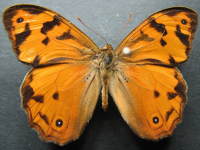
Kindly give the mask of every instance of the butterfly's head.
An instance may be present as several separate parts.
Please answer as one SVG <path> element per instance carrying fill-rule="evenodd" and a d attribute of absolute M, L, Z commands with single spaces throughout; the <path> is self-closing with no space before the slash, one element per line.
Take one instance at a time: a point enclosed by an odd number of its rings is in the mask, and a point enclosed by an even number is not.
<path fill-rule="evenodd" d="M 113 51 L 113 48 L 111 44 L 107 44 L 101 48 L 101 51 L 104 52 L 109 51 Z"/>

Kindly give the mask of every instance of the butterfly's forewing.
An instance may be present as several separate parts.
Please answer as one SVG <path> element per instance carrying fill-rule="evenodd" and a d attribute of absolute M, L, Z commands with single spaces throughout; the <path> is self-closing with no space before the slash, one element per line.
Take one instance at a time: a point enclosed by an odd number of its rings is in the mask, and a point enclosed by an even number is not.
<path fill-rule="evenodd" d="M 192 43 L 197 26 L 198 22 L 198 18 L 197 14 L 193 10 L 183 7 L 174 7 L 172 8 L 165 9 L 154 14 L 149 17 L 145 20 L 134 30 L 127 36 L 117 48 L 115 52 L 117 56 L 126 62 L 130 62 L 140 64 L 155 64 L 171 66 L 176 66 L 181 63 L 187 60 L 190 53 L 192 47 Z M 127 46 L 130 50 L 130 54 L 123 54 L 123 48 Z"/>
<path fill-rule="evenodd" d="M 83 33 L 71 23 L 60 15 L 48 9 L 39 6 L 31 5 L 16 5 L 10 7 L 5 10 L 3 16 L 3 20 L 5 27 L 9 34 L 9 37 L 13 44 L 13 48 L 19 60 L 25 63 L 27 63 L 33 66 L 47 65 L 51 64 L 81 61 L 86 61 L 91 60 L 95 53 L 99 52 L 98 47 Z"/>
<path fill-rule="evenodd" d="M 191 50 L 192 44 L 198 21 L 196 12 L 190 9 L 183 7 L 174 7 L 157 12 L 148 18 L 142 23 L 132 32 L 130 33 L 118 47 L 115 52 L 114 67 L 113 71 L 110 77 L 109 90 L 124 119 L 135 133 L 137 133 L 140 137 L 153 140 L 157 140 L 167 136 L 171 135 L 177 123 L 181 122 L 183 108 L 186 103 L 186 96 L 187 86 L 181 74 L 175 66 L 187 60 Z M 124 53 L 125 46 L 128 52 Z"/>
<path fill-rule="evenodd" d="M 14 51 L 18 59 L 23 62 L 32 65 L 34 68 L 27 74 L 21 87 L 22 105 L 28 114 L 29 118 L 29 124 L 36 129 L 45 141 L 52 141 L 61 145 L 62 145 L 78 138 L 82 132 L 86 124 L 92 116 L 98 97 L 101 86 L 100 81 L 99 73 L 95 66 L 95 60 L 96 56 L 100 51 L 98 48 L 90 39 L 71 23 L 58 14 L 45 8 L 33 5 L 15 5 L 6 9 L 3 15 L 3 20 L 7 31 L 12 42 Z"/>

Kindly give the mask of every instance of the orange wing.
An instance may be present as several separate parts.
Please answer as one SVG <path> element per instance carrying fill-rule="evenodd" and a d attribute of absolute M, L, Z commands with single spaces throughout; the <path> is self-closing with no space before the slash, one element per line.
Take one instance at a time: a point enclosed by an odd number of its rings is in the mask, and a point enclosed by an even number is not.
<path fill-rule="evenodd" d="M 198 23 L 198 18 L 197 13 L 190 9 L 185 7 L 174 7 L 172 8 L 164 9 L 150 16 L 145 20 L 134 30 L 128 35 L 116 49 L 115 54 L 122 61 L 134 63 L 139 64 L 151 64 L 171 66 L 176 66 L 183 62 L 187 60 L 192 48 L 192 43 L 194 36 Z M 130 50 L 130 54 L 124 54 L 123 49 L 127 46 Z"/>
<path fill-rule="evenodd" d="M 109 90 L 122 116 L 127 123 L 136 134 L 143 138 L 153 140 L 157 140 L 172 134 L 173 130 L 178 122 L 180 122 L 182 118 L 182 110 L 186 102 L 186 91 L 187 89 L 186 84 L 179 71 L 175 68 L 170 68 L 162 66 L 150 65 L 137 66 L 133 65 L 128 65 L 128 66 L 124 64 L 124 66 L 121 65 L 117 67 L 118 71 L 114 72 L 111 76 Z"/>
<path fill-rule="evenodd" d="M 3 17 L 3 21 L 6 29 L 9 35 L 10 40 L 13 44 L 13 48 L 16 54 L 18 59 L 23 62 L 31 65 L 35 67 L 42 65 L 48 65 L 58 63 L 63 63 L 81 61 L 88 61 L 93 59 L 94 55 L 100 51 L 94 42 L 90 39 L 81 31 L 70 22 L 60 15 L 48 9 L 39 6 L 31 5 L 15 5 L 8 8 L 4 11 Z"/>
<path fill-rule="evenodd" d="M 192 43 L 197 26 L 198 21 L 196 12 L 190 9 L 183 7 L 175 7 L 173 8 L 165 9 L 158 12 L 149 17 L 127 36 L 117 48 L 115 52 L 115 57 L 113 61 L 114 64 L 112 73 L 110 77 L 109 90 L 122 116 L 134 132 L 138 134 L 140 137 L 152 140 L 157 140 L 167 136 L 171 135 L 177 123 L 181 122 L 182 116 L 182 111 L 187 99 L 186 96 L 187 86 L 181 74 L 175 66 L 187 60 L 191 51 Z"/>
<path fill-rule="evenodd" d="M 100 52 L 97 46 L 83 33 L 71 23 L 58 14 L 48 9 L 33 5 L 15 5 L 6 9 L 3 15 L 3 21 L 12 43 L 14 51 L 19 60 L 34 67 L 26 76 L 21 87 L 22 106 L 26 111 L 28 113 L 30 126 L 37 129 L 42 138 L 46 141 L 52 141 L 58 144 L 62 145 L 78 138 L 82 132 L 86 124 L 91 118 L 97 101 L 101 86 L 99 72 L 96 68 L 96 63 L 98 63 L 96 59 Z"/>
<path fill-rule="evenodd" d="M 70 64 L 59 64 L 51 66 L 47 66 L 42 68 L 36 68 L 31 70 L 27 75 L 21 87 L 22 104 L 23 108 L 27 111 L 29 118 L 29 125 L 37 129 L 42 138 L 46 141 L 52 141 L 58 144 L 63 145 L 69 142 L 78 138 L 83 131 L 86 124 L 91 118 L 98 99 L 99 92 L 101 87 L 100 79 L 98 71 L 93 68 L 93 66 L 88 63 L 76 64 L 78 65 Z"/>

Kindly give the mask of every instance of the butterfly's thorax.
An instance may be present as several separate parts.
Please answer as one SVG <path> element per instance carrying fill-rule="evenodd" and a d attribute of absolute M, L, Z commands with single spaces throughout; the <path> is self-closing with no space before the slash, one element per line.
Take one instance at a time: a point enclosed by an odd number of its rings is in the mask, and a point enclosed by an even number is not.
<path fill-rule="evenodd" d="M 103 46 L 101 49 L 101 53 L 99 66 L 101 78 L 102 86 L 103 84 L 102 93 L 102 106 L 104 110 L 106 110 L 108 103 L 108 81 L 110 73 L 110 69 L 112 64 L 114 54 L 113 52 L 113 48 L 111 44 L 110 44 Z"/>
<path fill-rule="evenodd" d="M 109 66 L 110 66 L 113 59 L 113 49 L 112 45 L 106 45 L 102 47 L 101 50 L 101 56 L 100 65 L 101 75 L 104 76 L 106 75 L 103 75 L 107 72 L 105 71 L 108 70 Z"/>

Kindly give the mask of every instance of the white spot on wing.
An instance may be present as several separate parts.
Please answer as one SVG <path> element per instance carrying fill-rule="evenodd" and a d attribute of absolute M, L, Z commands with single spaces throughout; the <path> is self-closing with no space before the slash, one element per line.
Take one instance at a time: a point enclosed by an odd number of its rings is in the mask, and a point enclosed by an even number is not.
<path fill-rule="evenodd" d="M 124 55 L 125 54 L 129 54 L 130 52 L 130 48 L 128 47 L 124 47 L 123 50 Z"/>

